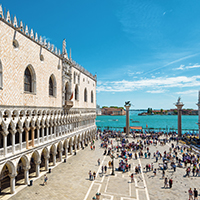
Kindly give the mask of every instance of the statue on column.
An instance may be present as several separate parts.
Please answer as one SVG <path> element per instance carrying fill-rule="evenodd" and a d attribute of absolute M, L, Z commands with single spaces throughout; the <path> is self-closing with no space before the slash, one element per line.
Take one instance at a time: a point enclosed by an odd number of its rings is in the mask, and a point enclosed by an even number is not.
<path fill-rule="evenodd" d="M 63 42 L 62 51 L 62 55 L 65 57 L 63 58 L 67 58 L 68 60 L 68 56 L 66 48 L 66 39 L 64 39 Z"/>

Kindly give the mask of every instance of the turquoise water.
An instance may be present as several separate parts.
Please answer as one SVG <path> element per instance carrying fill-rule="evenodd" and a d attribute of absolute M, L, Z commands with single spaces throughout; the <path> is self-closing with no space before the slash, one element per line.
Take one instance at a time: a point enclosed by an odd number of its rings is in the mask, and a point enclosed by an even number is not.
<path fill-rule="evenodd" d="M 159 130 L 177 130 L 178 124 L 178 116 L 176 115 L 154 115 L 142 116 L 138 116 L 137 113 L 130 113 L 130 119 L 133 119 L 133 121 L 139 121 L 138 123 L 134 123 L 130 121 L 130 126 L 142 126 L 144 130 L 145 128 L 146 130 L 146 125 L 148 125 L 148 128 L 153 128 Z M 97 116 L 96 121 L 97 127 L 107 128 L 108 126 L 111 130 L 112 128 L 119 129 L 125 127 L 126 123 L 126 116 Z M 193 116 L 185 115 L 183 116 L 182 117 L 182 128 L 183 132 L 189 130 L 194 131 L 192 130 L 197 131 L 198 129 L 198 125 L 196 124 L 198 121 L 198 116 Z"/>

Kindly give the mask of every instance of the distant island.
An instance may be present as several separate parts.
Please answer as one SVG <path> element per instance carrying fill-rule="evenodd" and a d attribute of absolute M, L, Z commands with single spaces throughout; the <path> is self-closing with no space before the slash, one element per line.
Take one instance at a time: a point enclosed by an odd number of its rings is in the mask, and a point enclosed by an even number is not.
<path fill-rule="evenodd" d="M 120 115 L 125 115 L 126 113 L 126 112 L 123 107 L 112 106 L 108 107 L 107 106 L 103 106 L 101 109 L 101 115 L 111 115 L 115 116 Z"/>
<path fill-rule="evenodd" d="M 125 115 L 126 113 L 124 107 L 113 106 L 107 107 L 109 106 L 102 106 L 102 108 L 101 109 L 99 105 L 97 105 L 97 115 L 112 115 L 110 116 Z M 152 108 L 148 108 L 146 112 L 143 112 L 138 114 L 139 116 L 154 115 L 176 115 L 178 114 L 177 109 L 165 109 L 167 110 L 162 109 L 158 110 L 158 109 L 153 110 Z M 198 115 L 198 110 L 187 108 L 189 109 L 182 109 L 182 115 Z"/>
<path fill-rule="evenodd" d="M 162 109 L 158 110 L 153 110 L 152 108 L 148 108 L 147 111 L 148 112 L 143 112 L 138 114 L 139 116 L 143 115 L 141 116 L 148 115 L 177 115 L 178 113 L 177 109 L 172 109 L 166 110 Z M 182 109 L 182 115 L 198 115 L 198 110 L 192 109 Z"/>

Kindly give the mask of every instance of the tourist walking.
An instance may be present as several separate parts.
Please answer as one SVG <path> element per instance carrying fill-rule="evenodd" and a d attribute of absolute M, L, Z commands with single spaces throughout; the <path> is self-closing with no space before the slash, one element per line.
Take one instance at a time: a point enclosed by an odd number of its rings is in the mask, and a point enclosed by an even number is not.
<path fill-rule="evenodd" d="M 168 181 L 167 177 L 165 177 L 164 182 L 164 187 L 165 189 L 168 185 Z"/>
<path fill-rule="evenodd" d="M 46 184 L 47 186 L 47 181 L 48 179 L 46 173 L 44 176 L 44 181 L 43 185 L 45 185 Z"/>
<path fill-rule="evenodd" d="M 92 176 L 91 169 L 88 174 L 89 174 L 89 180 L 91 180 Z"/>
<path fill-rule="evenodd" d="M 102 164 L 102 175 L 104 172 L 104 166 Z"/>
<path fill-rule="evenodd" d="M 100 159 L 98 159 L 97 161 L 98 163 L 98 167 L 100 164 Z"/>
<path fill-rule="evenodd" d="M 156 169 L 154 169 L 153 174 L 154 172 L 154 176 L 156 176 Z"/>
<path fill-rule="evenodd" d="M 189 196 L 189 200 L 193 200 L 193 192 L 191 188 L 188 190 Z"/>
<path fill-rule="evenodd" d="M 131 177 L 131 183 L 135 182 L 134 181 L 134 176 L 132 172 Z"/>
<path fill-rule="evenodd" d="M 193 192 L 194 196 L 194 200 L 198 200 L 198 192 L 195 187 Z"/>
<path fill-rule="evenodd" d="M 96 176 L 96 172 L 94 170 L 93 174 L 93 178 L 95 181 Z"/>
<path fill-rule="evenodd" d="M 169 187 L 172 188 L 173 180 L 171 179 L 169 179 Z"/>
<path fill-rule="evenodd" d="M 106 174 L 107 172 L 107 166 L 105 164 L 104 168 Z"/>

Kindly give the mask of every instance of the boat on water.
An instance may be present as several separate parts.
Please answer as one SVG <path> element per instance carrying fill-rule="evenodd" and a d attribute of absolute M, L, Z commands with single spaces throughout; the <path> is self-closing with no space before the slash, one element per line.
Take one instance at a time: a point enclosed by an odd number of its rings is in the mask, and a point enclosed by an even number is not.
<path fill-rule="evenodd" d="M 130 122 L 135 123 L 141 123 L 138 121 L 133 121 L 133 120 Z"/>
<path fill-rule="evenodd" d="M 118 121 L 118 119 L 114 119 L 111 121 Z"/>

